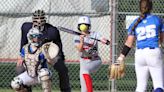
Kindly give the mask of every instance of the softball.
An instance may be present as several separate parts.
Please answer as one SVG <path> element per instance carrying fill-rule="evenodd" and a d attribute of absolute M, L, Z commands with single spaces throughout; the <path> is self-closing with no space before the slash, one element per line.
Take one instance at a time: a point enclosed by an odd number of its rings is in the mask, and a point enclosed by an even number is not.
<path fill-rule="evenodd" d="M 88 26 L 84 25 L 86 24 L 81 24 L 80 26 L 80 30 L 83 31 L 87 31 L 88 30 Z"/>

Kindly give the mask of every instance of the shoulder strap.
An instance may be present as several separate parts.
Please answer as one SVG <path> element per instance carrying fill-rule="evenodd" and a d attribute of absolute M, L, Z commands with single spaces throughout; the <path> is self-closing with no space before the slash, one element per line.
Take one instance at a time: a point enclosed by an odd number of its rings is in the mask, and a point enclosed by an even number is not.
<path fill-rule="evenodd" d="M 25 51 L 26 54 L 29 53 L 28 50 L 28 48 L 30 44 L 27 44 L 22 47 L 26 50 Z"/>

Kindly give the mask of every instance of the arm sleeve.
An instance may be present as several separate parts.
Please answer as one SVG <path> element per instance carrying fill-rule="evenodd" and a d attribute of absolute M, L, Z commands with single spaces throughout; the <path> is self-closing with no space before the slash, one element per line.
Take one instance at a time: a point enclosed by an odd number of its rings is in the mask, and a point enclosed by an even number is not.
<path fill-rule="evenodd" d="M 54 27 L 55 32 L 54 36 L 56 36 L 56 39 L 53 39 L 53 42 L 59 46 L 60 50 L 62 50 L 62 43 L 59 31 L 58 29 Z"/>

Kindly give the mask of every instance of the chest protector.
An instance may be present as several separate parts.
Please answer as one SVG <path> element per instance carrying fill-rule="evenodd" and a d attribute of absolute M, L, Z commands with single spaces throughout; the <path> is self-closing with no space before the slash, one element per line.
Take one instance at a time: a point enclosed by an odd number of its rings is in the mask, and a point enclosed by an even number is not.
<path fill-rule="evenodd" d="M 24 60 L 25 58 L 24 63 L 25 67 L 29 76 L 31 77 L 35 77 L 39 74 L 37 74 L 38 70 L 42 69 L 41 68 L 41 61 L 39 61 L 39 54 L 41 53 L 41 49 L 40 48 L 36 49 L 38 50 L 33 53 L 30 53 L 29 48 L 29 44 L 28 44 L 24 46 L 25 52 L 25 56 Z"/>

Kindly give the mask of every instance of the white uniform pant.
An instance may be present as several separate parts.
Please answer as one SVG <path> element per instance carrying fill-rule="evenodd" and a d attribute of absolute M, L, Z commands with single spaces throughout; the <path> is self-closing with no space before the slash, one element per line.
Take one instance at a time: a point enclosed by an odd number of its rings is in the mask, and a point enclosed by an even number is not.
<path fill-rule="evenodd" d="M 25 72 L 17 76 L 23 81 L 23 84 L 28 86 L 33 85 L 40 83 L 38 79 L 38 77 L 35 77 L 33 78 L 28 75 L 27 71 L 25 71 Z"/>
<path fill-rule="evenodd" d="M 90 73 L 95 72 L 99 69 L 102 63 L 100 59 L 98 60 L 91 61 L 90 59 L 82 59 L 81 57 L 80 62 L 80 80 L 81 88 L 81 92 L 93 92 L 92 84 L 92 80 L 90 74 Z"/>
<path fill-rule="evenodd" d="M 162 55 L 160 49 L 160 48 L 151 49 L 147 48 L 143 49 L 137 49 L 135 53 L 135 68 L 137 80 L 137 85 L 136 92 L 146 92 L 147 82 L 149 77 L 149 73 L 152 79 L 153 83 L 153 85 L 154 89 L 158 88 L 162 88 L 162 89 L 164 88 L 163 85 L 164 85 L 163 83 L 164 79 L 163 72 L 163 64 Z"/>

